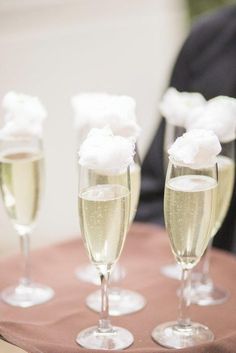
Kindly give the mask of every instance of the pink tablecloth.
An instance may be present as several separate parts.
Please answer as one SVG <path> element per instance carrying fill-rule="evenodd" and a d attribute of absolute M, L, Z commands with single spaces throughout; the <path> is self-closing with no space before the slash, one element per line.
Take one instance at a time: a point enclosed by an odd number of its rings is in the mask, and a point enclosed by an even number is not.
<path fill-rule="evenodd" d="M 85 297 L 94 290 L 95 286 L 80 282 L 75 278 L 74 271 L 77 266 L 88 261 L 82 242 L 78 239 L 32 252 L 32 260 L 34 279 L 42 283 L 50 285 L 55 289 L 56 295 L 53 300 L 45 304 L 26 309 L 14 308 L 0 302 L 0 334 L 8 341 L 24 349 L 29 353 L 68 353 L 91 352 L 78 346 L 75 342 L 76 334 L 81 330 L 96 323 L 98 315 L 87 308 L 84 303 Z M 170 252 L 169 242 L 164 230 L 155 226 L 136 224 L 132 229 L 127 239 L 121 260 L 123 265 L 127 268 L 128 274 L 122 283 L 123 287 L 138 291 L 146 297 L 148 303 L 145 309 L 135 314 L 112 318 L 114 324 L 127 328 L 134 334 L 135 340 L 134 344 L 125 351 L 129 353 L 153 353 L 171 352 L 175 350 L 162 348 L 151 340 L 150 333 L 155 326 L 163 322 L 176 319 L 177 313 L 177 303 L 176 290 L 179 285 L 178 281 L 167 279 L 160 274 L 160 266 L 174 260 Z M 216 306 L 204 307 L 192 306 L 191 315 L 193 320 L 198 321 L 210 327 L 215 334 L 215 341 L 210 343 L 189 349 L 178 350 L 178 352 L 199 353 L 236 353 L 236 261 L 235 257 L 227 253 L 215 250 L 212 257 L 212 275 L 217 284 L 230 290 L 231 295 L 229 300 L 224 304 Z M 0 279 L 1 289 L 15 282 L 20 275 L 19 257 L 11 257 L 0 262 Z"/>

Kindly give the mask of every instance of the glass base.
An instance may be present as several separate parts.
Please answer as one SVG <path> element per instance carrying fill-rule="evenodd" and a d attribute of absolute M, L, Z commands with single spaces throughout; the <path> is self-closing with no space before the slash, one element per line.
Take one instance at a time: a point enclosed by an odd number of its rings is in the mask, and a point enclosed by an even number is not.
<path fill-rule="evenodd" d="M 217 287 L 211 282 L 210 284 L 205 284 L 197 283 L 192 285 L 191 294 L 191 302 L 198 305 L 202 306 L 213 305 L 221 304 L 225 302 L 229 297 L 229 292 L 221 288 Z"/>
<path fill-rule="evenodd" d="M 79 267 L 75 270 L 75 274 L 78 279 L 84 282 L 86 282 L 94 284 L 99 286 L 101 283 L 98 273 L 98 272 L 95 266 L 91 264 L 87 264 L 89 265 L 84 265 Z M 111 282 L 117 282 L 121 280 L 126 276 L 126 272 L 124 268 L 124 267 L 119 264 L 116 264 L 111 274 L 110 281 Z"/>
<path fill-rule="evenodd" d="M 182 271 L 181 267 L 178 263 L 175 263 L 167 265 L 161 267 L 160 272 L 166 277 L 179 280 L 181 279 Z"/>
<path fill-rule="evenodd" d="M 213 341 L 214 337 L 213 333 L 205 326 L 198 323 L 192 323 L 188 326 L 184 327 L 179 325 L 178 322 L 170 322 L 159 325 L 155 328 L 152 333 L 152 337 L 154 341 L 165 347 L 172 348 L 182 348 L 189 347 L 208 342 Z"/>
<path fill-rule="evenodd" d="M 134 339 L 132 334 L 127 330 L 123 328 L 117 327 L 113 327 L 112 332 L 99 332 L 98 328 L 95 326 L 86 329 L 79 333 L 76 338 L 76 342 L 83 347 L 89 349 L 112 350 L 116 350 L 123 349 L 129 347 L 133 343 Z"/>
<path fill-rule="evenodd" d="M 50 300 L 54 295 L 54 291 L 49 287 L 36 283 L 30 283 L 29 285 L 25 285 L 21 284 L 15 287 L 9 287 L 3 290 L 1 294 L 2 300 L 6 303 L 10 305 L 25 308 L 44 303 Z"/>
<path fill-rule="evenodd" d="M 109 291 L 109 315 L 114 316 L 118 316 L 133 313 L 138 311 L 144 308 L 146 304 L 146 300 L 143 296 L 136 292 L 128 290 L 117 288 L 111 288 Z M 86 299 L 86 303 L 89 308 L 97 312 L 101 312 L 101 293 L 99 290 L 90 294 Z"/>

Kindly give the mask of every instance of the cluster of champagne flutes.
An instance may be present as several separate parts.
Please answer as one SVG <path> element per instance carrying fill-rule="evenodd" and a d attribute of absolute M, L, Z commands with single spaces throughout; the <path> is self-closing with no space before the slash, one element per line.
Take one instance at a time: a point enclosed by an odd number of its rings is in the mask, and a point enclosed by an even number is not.
<path fill-rule="evenodd" d="M 21 120 L 22 113 L 30 111 L 33 97 L 22 95 L 18 96 L 13 92 L 13 99 L 15 106 L 9 114 L 11 119 L 15 119 L 13 124 L 6 121 L 5 134 L 1 134 L 0 141 L 0 165 L 1 191 L 6 209 L 15 229 L 19 235 L 24 265 L 23 275 L 18 284 L 2 291 L 2 300 L 11 305 L 25 308 L 46 302 L 54 296 L 54 290 L 46 286 L 33 282 L 31 278 L 30 261 L 30 234 L 34 228 L 40 206 L 44 180 L 44 158 L 41 134 L 34 133 L 34 127 L 29 131 L 26 119 Z M 95 307 L 91 307 L 98 312 L 102 306 L 101 318 L 99 322 L 99 330 L 109 338 L 104 342 L 104 335 L 102 335 L 102 342 L 98 342 L 98 348 L 123 348 L 133 343 L 133 336 L 126 330 L 112 328 L 107 317 L 108 313 L 108 296 L 107 285 L 112 267 L 119 257 L 127 231 L 134 218 L 139 198 L 141 177 L 141 168 L 137 150 L 136 150 L 133 164 L 118 176 L 111 175 L 102 175 L 86 168 L 81 168 L 79 178 L 79 207 L 81 226 L 86 243 L 91 245 L 90 255 L 95 252 L 102 260 L 93 259 L 102 281 L 102 298 L 99 297 L 97 292 L 91 296 Z M 146 300 L 138 293 L 126 290 L 124 295 L 121 289 L 116 288 L 111 298 L 115 298 L 113 314 L 118 315 L 139 310 L 146 304 Z M 98 221 L 100 217 L 102 239 L 95 238 L 99 230 L 98 223 L 93 224 L 94 220 Z M 97 191 L 96 185 L 100 194 L 104 195 L 105 199 L 96 199 Z M 82 345 L 86 346 L 80 334 L 76 340 Z M 97 217 L 87 218 L 88 214 L 99 212 Z M 109 332 L 116 335 L 112 343 Z M 105 256 L 103 259 L 103 246 L 106 242 Z M 15 120 L 17 113 L 20 117 Z M 19 111 L 15 114 L 14 109 Z M 85 235 L 87 228 L 89 232 Z M 86 192 L 84 188 L 89 188 Z"/>
<path fill-rule="evenodd" d="M 191 302 L 202 306 L 220 304 L 225 302 L 229 296 L 228 290 L 216 286 L 210 276 L 210 257 L 213 239 L 217 233 L 221 226 L 227 213 L 230 203 L 233 191 L 235 176 L 235 140 L 225 143 L 221 143 L 222 148 L 221 153 L 217 156 L 218 174 L 217 200 L 216 209 L 215 223 L 208 246 L 201 260 L 192 273 Z M 176 279 L 181 279 L 181 266 L 176 264 L 162 266 L 161 271 L 165 276 Z M 183 128 L 168 126 L 168 128 L 173 131 L 170 134 L 172 142 L 185 131 Z M 167 144 L 171 144 L 170 138 Z"/>
<path fill-rule="evenodd" d="M 202 95 L 198 93 L 179 92 L 174 88 L 169 88 L 165 94 L 160 105 L 161 113 L 167 120 L 164 152 L 165 156 L 165 168 L 167 168 L 167 151 L 174 141 L 186 131 L 198 128 L 214 131 L 221 143 L 221 153 L 216 157 L 217 165 L 217 176 L 218 182 L 215 194 L 215 212 L 210 232 L 210 240 L 201 260 L 192 270 L 192 280 L 188 279 L 188 283 L 177 291 L 178 296 L 181 298 L 180 309 L 183 307 L 182 303 L 188 304 L 193 303 L 200 305 L 208 305 L 221 304 L 227 300 L 229 293 L 224 289 L 217 287 L 214 283 L 209 274 L 210 262 L 209 262 L 213 238 L 217 233 L 221 226 L 227 213 L 230 203 L 234 186 L 235 170 L 235 125 L 236 103 L 235 99 L 223 96 L 215 97 L 207 102 Z M 182 316 L 180 311 L 180 318 L 178 322 L 181 323 L 182 318 L 187 329 L 181 328 L 179 324 L 176 332 L 176 325 L 174 331 L 172 324 L 165 325 L 157 328 L 153 331 L 153 338 L 162 344 L 171 347 L 179 348 L 213 339 L 213 334 L 206 328 L 201 328 L 194 331 L 194 327 L 191 328 L 192 332 L 188 332 L 189 326 L 189 321 L 187 317 Z M 181 275 L 181 269 L 185 268 L 176 254 L 177 264 L 164 265 L 161 269 L 162 274 L 168 277 L 180 279 L 185 282 L 183 270 Z M 168 216 L 165 209 L 165 218 L 168 219 Z M 175 250 L 172 244 L 172 250 L 175 255 Z M 172 339 L 167 338 L 171 333 Z M 199 226 L 201 230 L 201 224 L 199 221 Z M 195 247 L 199 246 L 196 242 Z M 184 334 L 179 335 L 180 331 Z"/>
<path fill-rule="evenodd" d="M 177 261 L 182 266 L 182 284 L 180 292 L 180 304 L 179 317 L 177 321 L 163 324 L 156 327 L 152 333 L 152 338 L 165 347 L 182 348 L 213 340 L 214 335 L 206 326 L 196 323 L 192 323 L 188 315 L 188 309 L 191 299 L 190 271 L 194 268 L 206 249 L 210 238 L 214 235 L 221 224 L 227 210 L 232 190 L 228 185 L 229 181 L 233 184 L 234 176 L 234 170 L 231 152 L 223 148 L 222 155 L 218 157 L 219 171 L 219 185 L 217 186 L 218 178 L 217 165 L 194 167 L 179 163 L 170 158 L 168 165 L 165 186 L 164 207 L 166 227 L 169 235 L 172 250 Z M 91 262 L 98 271 L 101 283 L 101 298 L 100 303 L 96 298 L 96 305 L 93 309 L 98 310 L 100 304 L 101 310 L 98 325 L 84 330 L 78 334 L 76 340 L 81 346 L 91 349 L 99 349 L 110 350 L 123 349 L 131 345 L 134 339 L 132 333 L 122 327 L 112 327 L 109 317 L 109 303 L 108 286 L 111 273 L 114 266 L 120 257 L 128 229 L 135 215 L 140 187 L 140 166 L 137 159 L 128 165 L 119 173 L 111 173 L 109 167 L 101 172 L 98 168 L 90 168 L 79 163 L 79 175 L 78 208 L 82 237 Z M 34 227 L 40 204 L 44 177 L 43 166 L 43 153 L 41 137 L 35 135 L 20 136 L 0 138 L 0 165 L 1 191 L 6 209 L 15 229 L 20 236 L 22 250 L 25 260 L 25 268 L 23 276 L 17 286 L 8 288 L 2 292 L 2 299 L 9 304 L 22 307 L 27 307 L 45 302 L 52 298 L 54 294 L 53 290 L 46 286 L 32 282 L 30 274 L 29 257 L 29 235 Z M 225 202 L 225 193 L 227 189 L 228 195 Z M 220 197 L 224 191 L 224 198 Z"/>
<path fill-rule="evenodd" d="M 187 312 L 189 304 L 190 280 L 191 269 L 195 266 L 206 249 L 214 223 L 217 181 L 217 168 L 216 164 L 198 167 L 182 164 L 170 159 L 166 179 L 164 204 L 166 225 L 170 238 L 172 250 L 183 269 L 182 274 L 182 285 L 180 299 L 180 313 L 177 321 L 163 324 L 156 327 L 152 333 L 153 339 L 163 346 L 169 347 L 182 348 L 213 340 L 214 335 L 206 326 L 191 322 Z M 130 178 L 130 172 L 116 175 L 111 175 L 109 171 L 100 173 L 95 170 L 89 170 L 80 165 L 79 188 L 79 207 L 82 236 L 91 261 L 96 267 L 100 275 L 102 286 L 101 314 L 98 325 L 87 329 L 79 333 L 76 340 L 81 346 L 92 349 L 112 350 L 125 348 L 132 344 L 134 336 L 128 331 L 119 327 L 112 327 L 108 316 L 109 299 L 107 289 L 110 273 L 121 252 L 130 217 L 130 208 L 123 206 L 123 212 L 121 212 L 121 199 L 128 196 L 132 187 L 132 182 Z M 126 191 L 119 196 L 119 191 L 110 191 L 125 186 Z M 214 134 L 218 149 L 219 141 Z"/>

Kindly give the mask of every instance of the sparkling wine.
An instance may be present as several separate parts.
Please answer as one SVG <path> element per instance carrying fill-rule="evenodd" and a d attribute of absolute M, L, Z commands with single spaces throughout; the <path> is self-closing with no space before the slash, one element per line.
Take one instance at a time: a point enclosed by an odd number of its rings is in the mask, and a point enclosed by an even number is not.
<path fill-rule="evenodd" d="M 42 186 L 43 162 L 43 158 L 41 153 L 37 153 L 30 151 L 18 151 L 10 153 L 2 154 L 0 157 L 0 185 L 4 204 L 8 214 L 19 234 L 29 231 L 33 226 L 39 207 Z"/>
<path fill-rule="evenodd" d="M 130 205 L 130 224 L 131 224 L 135 216 L 137 209 L 140 194 L 141 180 L 141 169 L 139 165 L 135 163 L 130 168 L 130 187 L 131 191 L 130 196 L 131 196 Z M 104 183 L 111 184 L 121 184 L 125 185 L 126 183 L 127 174 L 125 173 L 120 173 L 122 174 L 114 175 L 99 175 L 98 179 L 101 184 L 106 184 Z"/>
<path fill-rule="evenodd" d="M 235 166 L 234 162 L 231 158 L 224 156 L 217 156 L 218 172 L 218 182 L 217 191 L 216 214 L 216 219 L 215 226 L 212 233 L 212 237 L 216 234 L 222 223 L 224 219 L 228 209 L 230 202 L 233 190 L 234 180 Z"/>
<path fill-rule="evenodd" d="M 113 265 L 118 259 L 124 243 L 129 222 L 130 212 L 130 194 L 128 188 L 121 185 L 113 184 L 100 185 L 102 184 L 90 187 L 82 191 L 79 196 L 79 216 L 82 235 L 91 260 L 97 267 Z"/>
<path fill-rule="evenodd" d="M 139 165 L 137 164 L 135 164 L 130 167 L 130 172 L 131 192 L 130 211 L 130 224 L 132 223 L 136 213 L 139 199 L 140 194 L 141 182 L 141 169 Z"/>
<path fill-rule="evenodd" d="M 215 212 L 216 194 L 215 189 L 217 185 L 216 181 L 211 177 L 200 175 L 187 175 L 173 178 L 168 181 L 165 188 L 164 205 L 164 210 L 166 227 L 170 238 L 172 250 L 176 258 L 177 262 L 181 264 L 184 268 L 192 268 L 199 260 L 206 248 L 211 235 L 215 220 Z"/>

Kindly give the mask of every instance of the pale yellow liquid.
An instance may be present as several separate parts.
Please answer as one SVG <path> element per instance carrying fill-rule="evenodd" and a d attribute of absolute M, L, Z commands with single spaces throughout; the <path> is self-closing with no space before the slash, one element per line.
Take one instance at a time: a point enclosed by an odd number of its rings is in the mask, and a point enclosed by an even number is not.
<path fill-rule="evenodd" d="M 212 237 L 216 234 L 220 227 L 226 215 L 230 202 L 232 196 L 234 181 L 235 165 L 233 160 L 225 156 L 217 156 L 218 172 L 218 182 L 217 191 L 216 214 L 216 219 L 215 226 L 212 233 Z"/>
<path fill-rule="evenodd" d="M 125 240 L 129 221 L 130 207 L 130 193 L 127 187 L 119 185 L 105 184 L 107 185 L 98 185 L 90 187 L 82 191 L 79 196 L 79 213 L 80 225 L 83 239 L 87 248 L 90 259 L 97 267 L 106 265 L 111 266 L 118 260 Z"/>
<path fill-rule="evenodd" d="M 25 227 L 32 226 L 36 218 L 39 207 L 41 193 L 43 168 L 43 158 L 41 154 L 28 152 L 15 152 L 17 153 L 8 154 L 0 156 L 0 183 L 3 200 L 5 206 L 8 214 L 17 230 Z"/>
<path fill-rule="evenodd" d="M 164 211 L 166 227 L 170 238 L 172 250 L 176 258 L 177 262 L 181 264 L 184 268 L 191 268 L 197 263 L 207 247 L 212 231 L 215 219 L 215 190 L 217 183 L 213 178 L 207 176 L 197 175 L 187 175 L 170 179 L 166 185 L 165 189 L 164 204 Z"/>
<path fill-rule="evenodd" d="M 130 169 L 130 174 L 131 192 L 131 196 L 130 215 L 130 224 L 132 223 L 137 211 L 137 208 L 139 200 L 141 184 L 141 169 L 139 165 L 138 164 L 134 164 Z"/>
<path fill-rule="evenodd" d="M 141 182 L 141 169 L 139 165 L 135 163 L 130 168 L 130 188 L 131 194 L 130 192 L 131 197 L 130 206 L 130 224 L 131 224 L 136 214 L 139 198 L 140 194 Z M 102 175 L 100 174 L 97 179 L 97 181 L 98 179 L 100 184 L 117 184 L 115 183 L 127 186 L 127 174 L 125 173 L 120 173 L 122 174 L 114 175 Z"/>

